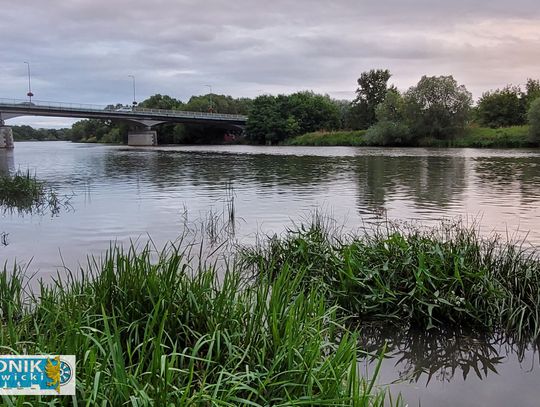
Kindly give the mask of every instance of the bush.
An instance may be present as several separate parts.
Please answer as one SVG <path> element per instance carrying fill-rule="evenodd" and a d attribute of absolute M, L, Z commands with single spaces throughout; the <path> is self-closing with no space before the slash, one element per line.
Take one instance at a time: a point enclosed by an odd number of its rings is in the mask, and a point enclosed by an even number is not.
<path fill-rule="evenodd" d="M 410 127 L 413 134 L 417 137 L 432 137 L 438 139 L 449 139 L 461 133 L 466 126 L 472 101 L 472 94 L 462 85 L 458 85 L 457 81 L 451 76 L 428 77 L 424 75 L 417 85 L 409 89 L 404 95 L 405 113 L 406 122 Z"/>
<path fill-rule="evenodd" d="M 478 104 L 477 115 L 477 119 L 481 125 L 493 128 L 505 127 L 524 124 L 525 109 L 521 97 L 521 90 L 517 87 L 508 86 L 502 90 L 490 91 L 483 94 Z"/>
<path fill-rule="evenodd" d="M 532 101 L 530 108 L 528 112 L 528 119 L 530 126 L 529 130 L 532 139 L 536 142 L 540 142 L 540 97 Z"/>
<path fill-rule="evenodd" d="M 412 139 L 411 132 L 408 126 L 402 123 L 390 121 L 382 121 L 372 126 L 367 130 L 365 138 L 368 145 L 377 145 L 381 146 L 392 145 L 409 145 Z"/>

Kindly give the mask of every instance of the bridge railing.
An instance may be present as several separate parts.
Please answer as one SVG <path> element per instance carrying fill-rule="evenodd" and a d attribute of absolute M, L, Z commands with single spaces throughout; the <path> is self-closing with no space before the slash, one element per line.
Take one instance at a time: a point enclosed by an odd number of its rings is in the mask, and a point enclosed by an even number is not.
<path fill-rule="evenodd" d="M 176 117 L 200 119 L 235 120 L 244 121 L 248 118 L 244 115 L 189 111 L 175 110 L 155 109 L 138 107 L 110 105 L 106 106 L 100 105 L 71 103 L 47 101 L 32 101 L 17 99 L 0 98 L 0 106 L 20 109 L 43 110 L 57 110 L 79 112 L 86 112 L 90 111 L 99 112 L 106 112 L 107 114 L 130 115 L 138 115 L 145 116 L 152 115 L 157 116 Z"/>

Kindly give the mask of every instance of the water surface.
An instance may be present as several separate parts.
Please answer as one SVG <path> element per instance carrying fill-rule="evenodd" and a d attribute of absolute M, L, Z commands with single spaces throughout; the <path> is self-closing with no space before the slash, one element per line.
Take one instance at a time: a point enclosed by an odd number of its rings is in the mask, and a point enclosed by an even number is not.
<path fill-rule="evenodd" d="M 111 242 L 147 241 L 150 236 L 158 247 L 186 233 L 186 228 L 210 217 L 225 214 L 233 200 L 235 217 L 235 235 L 241 242 L 252 243 L 257 233 L 281 233 L 291 222 L 309 218 L 313 211 L 321 209 L 349 229 L 361 228 L 382 217 L 433 225 L 443 218 L 462 216 L 480 222 L 483 233 L 497 232 L 525 241 L 533 247 L 540 248 L 540 153 L 536 150 L 488 150 L 466 149 L 218 146 L 138 148 L 58 142 L 28 142 L 16 144 L 14 151 L 0 151 L 0 171 L 29 170 L 52 185 L 58 194 L 71 197 L 69 206 L 54 214 L 21 215 L 4 210 L 0 216 L 0 233 L 5 233 L 7 246 L 0 245 L 0 262 L 29 264 L 28 272 L 47 279 L 65 264 L 72 268 L 91 254 L 99 254 L 108 248 Z M 540 397 L 538 359 L 530 345 L 510 346 L 507 342 L 463 334 L 438 336 L 430 343 L 428 336 L 398 331 L 398 338 L 387 333 L 371 336 L 380 340 L 389 337 L 391 358 L 384 361 L 379 383 L 392 383 L 391 388 L 402 392 L 411 405 L 534 405 Z M 374 350 L 383 345 L 373 339 Z"/>

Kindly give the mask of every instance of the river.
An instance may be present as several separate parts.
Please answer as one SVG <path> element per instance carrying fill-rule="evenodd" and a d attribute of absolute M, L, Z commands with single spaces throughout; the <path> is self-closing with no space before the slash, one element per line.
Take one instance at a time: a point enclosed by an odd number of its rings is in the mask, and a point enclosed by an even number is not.
<path fill-rule="evenodd" d="M 19 142 L 13 151 L 0 151 L 0 172 L 28 170 L 51 185 L 59 196 L 68 198 L 68 203 L 56 213 L 21 214 L 3 210 L 0 220 L 0 232 L 4 236 L 0 251 L 0 263 L 18 263 L 28 267 L 27 272 L 47 280 L 62 270 L 63 264 L 73 268 L 85 263 L 87 255 L 103 253 L 112 242 L 128 244 L 132 241 L 143 243 L 151 238 L 158 247 L 175 240 L 198 222 L 226 214 L 234 204 L 235 236 L 242 243 L 253 243 L 258 233 L 280 233 L 294 221 L 306 220 L 318 209 L 349 230 L 365 227 L 382 218 L 434 226 L 443 218 L 463 217 L 468 222 L 476 222 L 485 234 L 496 232 L 540 249 L 540 151 L 533 150 L 317 147 L 181 146 L 142 148 L 58 142 Z M 481 349 L 476 352 L 446 352 L 431 359 L 409 352 L 413 345 L 391 348 L 395 357 L 384 362 L 380 382 L 398 382 L 390 387 L 402 392 L 411 405 L 526 405 L 533 405 L 540 396 L 537 354 L 528 346 L 512 346 L 487 338 L 481 339 L 458 335 L 466 351 Z M 463 358 L 483 361 L 486 357 L 493 369 L 475 371 L 471 366 L 455 370 L 451 376 L 442 371 Z M 408 333 L 392 343 L 414 343 L 415 334 Z M 438 367 L 431 377 L 422 370 L 426 365 Z M 437 365 L 441 358 L 450 362 Z M 412 358 L 416 362 L 401 366 Z"/>

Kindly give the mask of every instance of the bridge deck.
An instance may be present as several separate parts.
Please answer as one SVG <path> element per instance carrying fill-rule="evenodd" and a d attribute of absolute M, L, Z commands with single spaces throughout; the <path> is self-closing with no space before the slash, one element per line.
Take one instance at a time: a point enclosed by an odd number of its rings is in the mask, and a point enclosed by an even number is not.
<path fill-rule="evenodd" d="M 84 118 L 119 119 L 137 121 L 177 122 L 180 123 L 219 123 L 237 125 L 245 125 L 247 118 L 245 115 L 186 111 L 176 110 L 152 109 L 137 107 L 125 107 L 103 106 L 87 104 L 79 104 L 43 101 L 29 101 L 13 99 L 4 99 L 0 98 L 0 114 L 3 113 L 8 117 L 23 116 L 27 115 L 34 116 L 50 116 Z"/>

